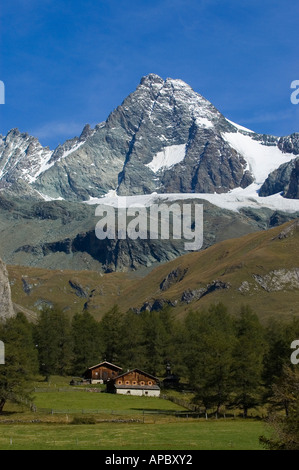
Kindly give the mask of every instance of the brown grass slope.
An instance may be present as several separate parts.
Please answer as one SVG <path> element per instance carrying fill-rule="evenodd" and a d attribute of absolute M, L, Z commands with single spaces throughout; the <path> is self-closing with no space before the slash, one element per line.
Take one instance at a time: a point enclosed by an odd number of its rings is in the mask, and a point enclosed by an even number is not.
<path fill-rule="evenodd" d="M 13 301 L 25 308 L 38 312 L 43 305 L 56 305 L 72 314 L 86 308 L 98 319 L 110 308 L 117 303 L 123 312 L 130 308 L 141 309 L 145 304 L 152 305 L 156 299 L 161 304 L 168 303 L 175 305 L 175 315 L 181 316 L 190 309 L 202 309 L 215 302 L 224 302 L 232 313 L 237 312 L 242 304 L 250 305 L 262 319 L 277 316 L 288 318 L 299 315 L 299 219 L 266 231 L 249 234 L 240 238 L 227 240 L 216 244 L 200 252 L 189 253 L 156 268 L 143 277 L 125 273 L 100 274 L 92 271 L 57 271 L 8 265 Z"/>

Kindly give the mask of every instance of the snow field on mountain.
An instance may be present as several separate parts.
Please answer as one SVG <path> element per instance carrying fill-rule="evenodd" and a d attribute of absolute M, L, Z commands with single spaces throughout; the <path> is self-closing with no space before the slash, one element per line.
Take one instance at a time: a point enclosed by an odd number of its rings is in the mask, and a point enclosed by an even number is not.
<path fill-rule="evenodd" d="M 146 165 L 155 173 L 164 168 L 170 168 L 174 165 L 181 162 L 185 158 L 186 150 L 186 144 L 182 144 L 180 145 L 174 145 L 165 147 L 162 151 L 158 152 L 153 158 L 153 159 L 150 163 Z"/>
<path fill-rule="evenodd" d="M 279 210 L 291 213 L 299 211 L 299 200 L 295 199 L 290 199 L 284 198 L 281 194 L 277 194 L 266 197 L 261 197 L 258 195 L 259 185 L 254 183 L 243 190 L 243 188 L 237 188 L 227 193 L 216 194 L 200 193 L 167 193 L 159 194 L 155 192 L 151 194 L 130 196 L 118 196 L 114 190 L 109 191 L 107 195 L 99 198 L 92 198 L 84 202 L 90 205 L 105 205 L 120 208 L 136 206 L 149 207 L 154 204 L 158 204 L 176 201 L 192 200 L 199 203 L 199 200 L 207 201 L 218 207 L 236 212 L 243 208 L 248 207 L 255 209 L 261 209 L 266 207 L 273 210 Z"/>
<path fill-rule="evenodd" d="M 261 185 L 272 171 L 278 168 L 282 164 L 290 161 L 296 157 L 292 154 L 287 154 L 282 152 L 276 145 L 272 146 L 265 145 L 260 142 L 255 140 L 250 136 L 238 132 L 236 133 L 223 133 L 223 137 L 230 146 L 243 156 L 246 161 L 248 166 L 247 169 L 252 173 L 256 183 Z"/>

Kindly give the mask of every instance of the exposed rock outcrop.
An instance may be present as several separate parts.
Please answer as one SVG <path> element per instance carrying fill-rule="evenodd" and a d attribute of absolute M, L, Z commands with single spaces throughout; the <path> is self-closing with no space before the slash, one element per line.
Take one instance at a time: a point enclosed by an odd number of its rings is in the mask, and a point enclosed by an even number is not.
<path fill-rule="evenodd" d="M 0 321 L 4 319 L 4 320 L 15 315 L 11 298 L 11 291 L 7 272 L 6 267 L 2 260 L 0 260 Z"/>
<path fill-rule="evenodd" d="M 282 193 L 285 198 L 292 199 L 299 199 L 299 156 L 290 161 L 281 165 L 281 166 L 269 174 L 269 175 L 263 184 L 259 192 L 259 196 L 266 197 L 278 193 Z"/>
<path fill-rule="evenodd" d="M 209 284 L 204 287 L 198 289 L 190 290 L 190 289 L 183 292 L 180 299 L 177 299 L 173 301 L 159 298 L 147 301 L 139 309 L 133 308 L 134 312 L 140 313 L 144 311 L 158 311 L 162 309 L 167 306 L 176 306 L 180 302 L 188 304 L 194 301 L 198 300 L 204 296 L 213 292 L 216 290 L 226 289 L 230 289 L 230 284 L 223 282 L 219 280 L 214 280 Z"/>
<path fill-rule="evenodd" d="M 184 278 L 186 273 L 187 273 L 188 269 L 183 269 L 179 266 L 168 274 L 165 279 L 161 282 L 160 287 L 161 291 L 165 291 L 170 288 L 173 284 L 175 284 L 179 282 Z"/>
<path fill-rule="evenodd" d="M 277 237 L 274 238 L 278 239 L 283 240 L 283 239 L 291 237 L 295 235 L 298 230 L 299 232 L 299 220 L 298 218 L 288 225 L 279 233 Z"/>
<path fill-rule="evenodd" d="M 289 182 L 288 189 L 285 195 L 286 198 L 295 199 L 299 199 L 299 157 L 294 163 L 294 167 L 291 173 Z"/>
<path fill-rule="evenodd" d="M 258 284 L 265 290 L 268 292 L 273 292 L 277 291 L 286 290 L 299 289 L 299 268 L 295 268 L 290 270 L 284 269 L 274 270 L 267 274 L 263 276 L 259 275 L 253 275 L 253 277 Z"/>
<path fill-rule="evenodd" d="M 299 154 L 299 133 L 294 133 L 290 135 L 282 137 L 279 139 L 278 144 L 279 149 L 287 153 L 292 153 L 295 155 Z"/>

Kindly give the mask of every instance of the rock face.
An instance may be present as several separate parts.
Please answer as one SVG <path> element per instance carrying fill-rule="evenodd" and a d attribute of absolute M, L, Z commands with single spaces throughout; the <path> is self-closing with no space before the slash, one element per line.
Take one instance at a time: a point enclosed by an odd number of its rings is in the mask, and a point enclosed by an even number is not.
<path fill-rule="evenodd" d="M 299 152 L 299 133 L 294 133 L 288 136 L 282 137 L 279 139 L 278 146 L 283 152 L 288 153 L 292 153 L 298 156 Z"/>
<path fill-rule="evenodd" d="M 257 275 L 253 275 L 255 280 L 262 288 L 268 292 L 272 292 L 284 290 L 288 289 L 289 290 L 295 289 L 299 289 L 299 268 L 295 268 L 290 270 L 284 269 L 275 270 L 271 272 L 264 276 Z"/>
<path fill-rule="evenodd" d="M 278 234 L 277 238 L 281 240 L 284 239 L 291 237 L 292 237 L 297 233 L 299 232 L 299 219 L 297 218 L 292 222 Z"/>
<path fill-rule="evenodd" d="M 7 272 L 5 264 L 0 259 L 0 321 L 4 319 L 4 320 L 15 315 L 11 298 L 11 291 Z"/>
<path fill-rule="evenodd" d="M 226 289 L 230 289 L 230 284 L 223 282 L 219 280 L 215 280 L 211 283 L 198 289 L 192 290 L 189 289 L 183 292 L 180 298 L 178 298 L 173 301 L 163 299 L 159 298 L 157 299 L 153 299 L 144 303 L 141 308 L 132 308 L 136 313 L 140 313 L 143 311 L 157 311 L 169 306 L 175 307 L 179 302 L 189 304 L 200 299 L 206 295 L 210 294 L 217 290 Z M 163 291 L 163 287 L 160 286 L 161 291 Z M 184 276 L 187 272 L 186 269 Z M 183 278 L 179 279 L 182 280 Z"/>
<path fill-rule="evenodd" d="M 171 235 L 169 240 L 141 239 L 133 240 L 129 238 L 123 240 L 109 239 L 100 240 L 96 237 L 95 228 L 99 219 L 95 215 L 95 210 L 94 206 L 78 202 L 60 201 L 45 201 L 13 200 L 7 199 L 0 194 L 0 255 L 6 264 L 28 266 L 52 269 L 91 270 L 104 272 L 136 270 L 140 268 L 150 268 L 154 265 L 172 260 L 185 253 L 185 240 L 174 239 Z M 260 209 L 235 212 L 216 207 L 206 201 L 204 205 L 204 226 L 203 249 L 227 238 L 235 238 L 242 235 L 274 226 L 289 219 L 286 215 L 269 209 Z M 161 288 L 165 292 L 171 285 L 182 281 L 186 273 L 177 269 L 166 277 Z M 29 292 L 30 286 L 23 282 L 23 287 Z M 170 235 L 172 234 L 171 217 L 170 219 Z"/>
<path fill-rule="evenodd" d="M 173 285 L 177 283 L 182 281 L 185 276 L 187 272 L 187 269 L 182 269 L 181 267 L 177 267 L 175 270 L 171 271 L 161 283 L 160 286 L 161 291 L 165 291 L 167 290 Z"/>
<path fill-rule="evenodd" d="M 297 157 L 292 160 L 281 165 L 277 169 L 270 173 L 260 190 L 260 196 L 269 196 L 281 192 L 284 197 L 291 199 L 299 199 L 299 157 Z M 299 133 L 295 133 L 288 136 L 280 138 L 278 142 L 278 148 L 285 153 L 292 153 L 296 156 L 299 155 Z"/>
<path fill-rule="evenodd" d="M 265 151 L 270 162 L 275 161 L 279 151 L 279 163 L 269 167 L 262 181 L 281 163 L 287 162 L 299 152 L 298 134 L 281 138 L 256 134 L 229 121 L 206 99 L 181 80 L 168 78 L 164 80 L 156 74 L 150 74 L 142 78 L 136 89 L 110 114 L 105 122 L 98 124 L 93 130 L 87 124 L 79 137 L 68 140 L 53 151 L 48 148 L 43 148 L 37 139 L 14 129 L 4 137 L 0 136 L 0 187 L 11 193 L 33 198 L 58 199 L 80 201 L 106 194 L 113 190 L 119 195 L 149 194 L 153 192 L 164 193 L 225 193 L 235 188 L 244 188 L 256 181 L 256 166 L 263 167 L 264 161 L 255 161 L 257 153 Z"/>
<path fill-rule="evenodd" d="M 260 190 L 259 195 L 265 197 L 279 193 L 283 193 L 284 197 L 291 199 L 299 199 L 299 156 L 293 160 L 282 165 L 277 169 L 270 173 L 268 177 L 265 181 Z"/>
<path fill-rule="evenodd" d="M 289 181 L 288 189 L 285 195 L 286 198 L 295 199 L 299 199 L 299 158 L 297 158 L 294 163 L 294 166 L 291 173 L 290 178 L 290 183 Z"/>

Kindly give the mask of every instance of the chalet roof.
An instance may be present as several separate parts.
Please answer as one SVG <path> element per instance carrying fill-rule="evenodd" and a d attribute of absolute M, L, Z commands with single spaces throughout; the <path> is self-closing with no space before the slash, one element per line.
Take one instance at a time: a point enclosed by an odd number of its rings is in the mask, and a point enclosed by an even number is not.
<path fill-rule="evenodd" d="M 137 372 L 148 377 L 157 381 L 158 381 L 158 378 L 150 374 L 139 369 L 135 368 L 135 369 L 130 370 L 119 375 L 118 376 L 117 378 L 113 379 L 114 380 L 118 379 L 127 375 L 134 372 Z"/>
<path fill-rule="evenodd" d="M 122 369 L 122 368 L 118 366 L 107 361 L 104 361 L 100 363 L 90 367 L 87 369 L 90 370 L 101 366 L 105 366 L 117 369 L 121 371 Z"/>

